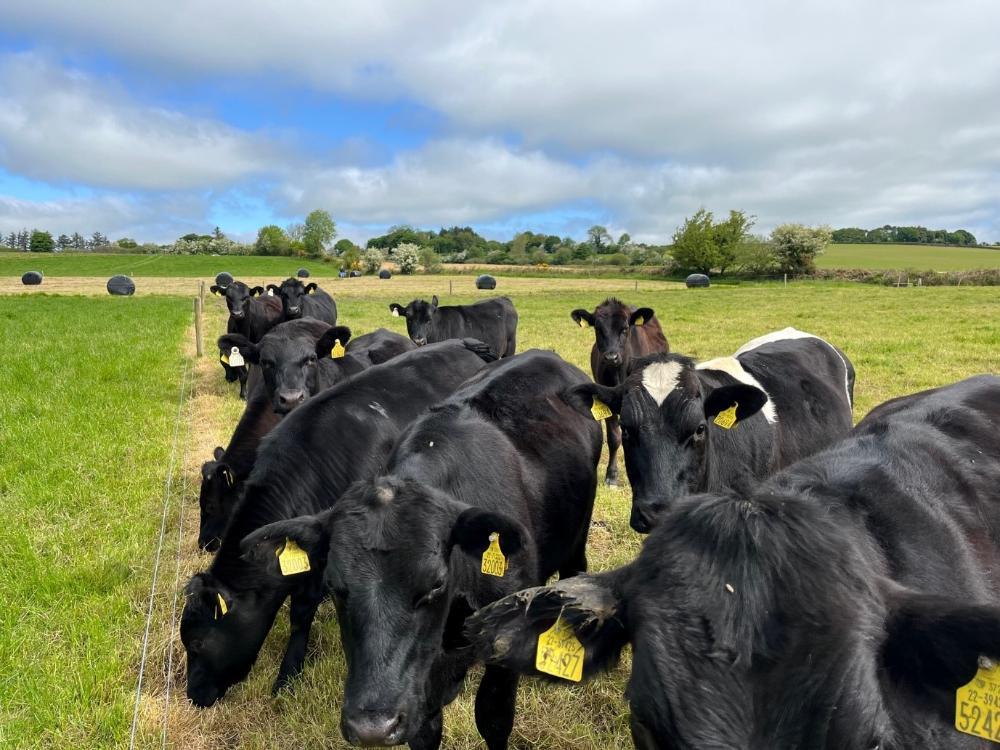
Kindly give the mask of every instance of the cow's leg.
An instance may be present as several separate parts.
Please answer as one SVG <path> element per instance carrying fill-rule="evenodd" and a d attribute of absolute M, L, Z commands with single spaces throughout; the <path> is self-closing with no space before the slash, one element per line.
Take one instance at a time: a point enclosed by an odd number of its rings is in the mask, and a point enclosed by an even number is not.
<path fill-rule="evenodd" d="M 322 597 L 306 592 L 293 594 L 290 601 L 289 618 L 291 631 L 286 649 L 272 692 L 276 693 L 286 686 L 288 682 L 302 671 L 306 653 L 311 626 Z"/>
<path fill-rule="evenodd" d="M 501 356 L 505 358 L 509 357 L 514 355 L 516 351 L 516 333 L 512 333 L 508 338 L 506 348 Z"/>
<path fill-rule="evenodd" d="M 244 367 L 240 369 L 239 375 L 240 391 L 239 397 L 246 402 L 247 396 L 248 368 Z"/>
<path fill-rule="evenodd" d="M 475 716 L 477 728 L 483 738 L 489 750 L 505 750 L 513 727 L 518 679 L 518 674 L 510 670 L 488 664 L 478 689 L 475 704 Z"/>
<path fill-rule="evenodd" d="M 605 420 L 606 424 L 607 440 L 609 456 L 605 484 L 609 486 L 618 486 L 619 482 L 617 459 L 618 452 L 621 445 L 621 430 L 619 424 L 619 419 L 617 415 L 612 415 Z"/>
<path fill-rule="evenodd" d="M 443 729 L 443 722 L 442 713 L 439 711 L 436 715 L 424 723 L 418 731 L 414 738 L 408 743 L 411 750 L 438 750 L 441 744 Z"/>

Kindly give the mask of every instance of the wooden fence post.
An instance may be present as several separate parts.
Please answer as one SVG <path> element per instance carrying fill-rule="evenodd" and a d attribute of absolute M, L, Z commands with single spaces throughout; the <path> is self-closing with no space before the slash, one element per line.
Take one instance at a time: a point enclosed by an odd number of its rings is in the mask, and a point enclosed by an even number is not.
<path fill-rule="evenodd" d="M 202 318 L 202 306 L 200 298 L 195 298 L 194 301 L 195 326 L 196 344 L 196 353 L 198 357 L 203 356 Z"/>

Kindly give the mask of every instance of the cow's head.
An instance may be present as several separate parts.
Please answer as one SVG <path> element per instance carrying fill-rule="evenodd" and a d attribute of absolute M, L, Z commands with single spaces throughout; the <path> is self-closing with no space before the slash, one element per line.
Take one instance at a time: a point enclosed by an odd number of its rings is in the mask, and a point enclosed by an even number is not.
<path fill-rule="evenodd" d="M 624 383 L 611 387 L 590 383 L 571 388 L 563 396 L 567 402 L 589 416 L 596 399 L 607 405 L 612 412 L 619 415 L 626 468 L 633 493 L 633 503 L 630 524 L 637 532 L 647 533 L 670 505 L 704 483 L 711 459 L 725 461 L 731 453 L 727 448 L 741 422 L 756 414 L 767 402 L 767 394 L 753 386 L 740 383 L 721 387 L 705 392 L 691 359 L 675 354 L 658 354 L 639 360 Z M 735 424 L 726 430 L 713 421 L 721 412 L 731 410 L 735 404 Z"/>
<path fill-rule="evenodd" d="M 649 537 L 638 559 L 626 567 L 596 576 L 579 576 L 548 586 L 522 591 L 487 606 L 467 620 L 467 636 L 483 661 L 534 675 L 538 637 L 561 617 L 582 645 L 584 679 L 615 663 L 625 643 L 632 643 L 632 670 L 628 688 L 633 736 L 637 748 L 730 748 L 825 747 L 877 748 L 902 747 L 899 720 L 921 738 L 949 732 L 956 715 L 955 690 L 973 679 L 980 656 L 1000 660 L 1000 608 L 905 590 L 873 573 L 872 562 L 881 553 L 853 542 L 840 520 L 822 506 L 798 514 L 799 498 L 767 499 L 701 495 L 686 503 Z M 889 718 L 890 706 L 909 705 L 904 714 Z"/>
<path fill-rule="evenodd" d="M 229 351 L 235 346 L 247 362 L 260 365 L 267 395 L 272 401 L 274 411 L 279 414 L 287 414 L 318 391 L 317 366 L 319 359 L 330 357 L 336 339 L 345 347 L 351 336 L 351 330 L 343 325 L 331 328 L 328 324 L 309 318 L 281 323 L 267 333 L 256 345 L 240 334 L 227 334 L 219 338 L 218 344 L 221 350 Z"/>
<path fill-rule="evenodd" d="M 419 346 L 425 345 L 433 337 L 434 329 L 434 320 L 438 305 L 438 299 L 435 294 L 430 302 L 419 299 L 414 300 L 404 307 L 398 303 L 390 303 L 389 308 L 393 315 L 402 316 L 406 319 L 407 332 L 411 340 Z"/>
<path fill-rule="evenodd" d="M 298 278 L 288 278 L 279 285 L 269 284 L 267 290 L 280 298 L 282 303 L 284 320 L 294 320 L 303 317 L 303 299 L 310 294 L 314 293 L 318 288 L 316 283 L 303 284 Z"/>
<path fill-rule="evenodd" d="M 246 678 L 256 658 L 283 600 L 287 595 L 287 590 L 270 592 L 242 591 L 222 583 L 212 573 L 200 573 L 191 578 L 185 589 L 185 604 L 181 618 L 180 635 L 187 654 L 187 696 L 197 707 L 209 707 L 221 698 L 231 686 Z"/>
<path fill-rule="evenodd" d="M 463 505 L 449 496 L 418 483 L 386 477 L 354 484 L 338 501 L 324 524 L 323 516 L 313 517 L 313 523 L 296 528 L 292 522 L 265 527 L 244 540 L 245 547 L 263 547 L 259 557 L 273 559 L 277 546 L 292 538 L 302 549 L 315 550 L 317 545 L 328 548 L 324 585 L 334 596 L 348 668 L 341 722 L 343 735 L 352 744 L 393 745 L 408 742 L 440 706 L 442 695 L 451 684 L 438 667 L 445 652 L 464 646 L 461 627 L 484 591 L 496 591 L 489 598 L 516 589 L 535 574 L 526 528 L 507 516 Z M 502 578 L 482 574 L 482 558 L 494 534 L 508 565 Z"/>
<path fill-rule="evenodd" d="M 217 550 L 231 511 L 238 498 L 236 479 L 232 469 L 225 461 L 225 450 L 220 446 L 215 448 L 213 455 L 214 460 L 203 463 L 201 471 L 202 477 L 199 501 L 200 511 L 199 547 L 208 551 Z"/>
<path fill-rule="evenodd" d="M 604 364 L 612 366 L 620 366 L 624 364 L 628 353 L 627 344 L 634 328 L 645 324 L 653 318 L 655 312 L 650 308 L 640 308 L 635 310 L 614 298 L 608 298 L 591 313 L 583 309 L 576 309 L 571 312 L 572 319 L 580 326 L 594 328 L 597 348 Z"/>
<path fill-rule="evenodd" d="M 224 288 L 214 285 L 209 288 L 213 294 L 224 295 L 231 318 L 237 320 L 243 320 L 248 316 L 252 299 L 264 293 L 264 289 L 259 286 L 251 288 L 242 282 L 236 281 Z"/>

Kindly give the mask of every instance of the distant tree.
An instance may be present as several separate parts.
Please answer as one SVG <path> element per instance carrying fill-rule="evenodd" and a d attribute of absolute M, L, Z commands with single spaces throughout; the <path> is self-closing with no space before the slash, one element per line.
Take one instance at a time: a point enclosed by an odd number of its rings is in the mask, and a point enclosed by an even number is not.
<path fill-rule="evenodd" d="M 544 238 L 543 246 L 546 253 L 554 253 L 559 247 L 562 241 L 557 235 L 549 235 Z"/>
<path fill-rule="evenodd" d="M 771 240 L 781 271 L 789 273 L 808 273 L 815 270 L 815 258 L 824 251 L 831 240 L 832 230 L 825 226 L 812 228 L 799 224 L 785 224 L 777 227 L 772 231 Z"/>
<path fill-rule="evenodd" d="M 340 255 L 341 268 L 348 271 L 359 269 L 362 265 L 362 254 L 360 248 L 352 243 L 351 247 Z"/>
<path fill-rule="evenodd" d="M 351 248 L 356 248 L 360 251 L 361 248 L 348 238 L 343 238 L 338 240 L 334 246 L 334 253 L 339 256 Z"/>
<path fill-rule="evenodd" d="M 290 254 L 290 240 L 282 228 L 275 225 L 268 225 L 263 227 L 259 230 L 255 244 L 256 253 L 260 255 L 275 256 L 282 256 Z"/>
<path fill-rule="evenodd" d="M 109 244 L 107 236 L 103 235 L 100 231 L 95 231 L 92 235 L 90 241 L 91 247 L 96 248 L 104 247 Z"/>
<path fill-rule="evenodd" d="M 779 261 L 774 246 L 765 240 L 757 238 L 750 238 L 738 247 L 735 260 L 733 266 L 741 273 L 756 276 L 762 276 L 777 273 L 780 268 Z"/>
<path fill-rule="evenodd" d="M 314 257 L 318 257 L 325 253 L 327 246 L 332 242 L 336 235 L 336 226 L 329 213 L 324 210 L 318 209 L 313 211 L 306 217 L 302 235 L 302 240 L 307 254 Z"/>
<path fill-rule="evenodd" d="M 423 268 L 425 273 L 435 274 L 441 272 L 442 267 L 440 258 L 433 248 L 429 247 L 424 247 L 419 250 L 420 264 Z"/>
<path fill-rule="evenodd" d="M 115 244 L 120 247 L 126 249 L 134 249 L 138 247 L 138 244 L 136 240 L 127 237 L 116 240 Z"/>
<path fill-rule="evenodd" d="M 420 261 L 420 249 L 418 245 L 411 243 L 404 243 L 399 245 L 392 251 L 391 256 L 395 263 L 398 265 L 400 273 L 405 275 L 412 274 L 416 269 Z"/>
<path fill-rule="evenodd" d="M 293 222 L 288 225 L 285 230 L 288 237 L 293 241 L 299 240 L 300 241 L 303 239 L 305 228 L 304 224 L 300 222 Z"/>
<path fill-rule="evenodd" d="M 862 243 L 867 242 L 867 231 L 862 228 L 843 228 L 832 231 L 832 242 L 837 243 Z"/>
<path fill-rule="evenodd" d="M 750 236 L 750 230 L 756 222 L 756 216 L 749 216 L 741 210 L 731 210 L 727 219 L 712 225 L 712 239 L 715 245 L 716 263 L 721 275 L 734 264 L 741 246 Z"/>
<path fill-rule="evenodd" d="M 29 250 L 30 240 L 30 234 L 25 228 L 17 234 L 17 248 L 22 251 L 26 252 Z"/>
<path fill-rule="evenodd" d="M 362 256 L 362 265 L 365 272 L 369 274 L 375 274 L 380 270 L 384 259 L 384 255 L 382 251 L 376 248 L 370 248 L 365 250 Z M 353 247 L 357 247 L 348 240 L 347 242 Z"/>
<path fill-rule="evenodd" d="M 52 252 L 54 248 L 55 243 L 51 235 L 48 231 L 32 230 L 29 242 L 29 248 L 30 252 Z"/>
<path fill-rule="evenodd" d="M 605 227 L 599 225 L 595 225 L 586 231 L 590 242 L 596 253 L 610 252 L 613 239 Z"/>
<path fill-rule="evenodd" d="M 83 249 L 86 245 L 86 241 L 84 237 L 80 234 L 78 232 L 74 232 L 71 238 L 71 244 L 74 249 Z"/>
<path fill-rule="evenodd" d="M 8 247 L 12 249 L 17 249 L 17 234 L 14 232 L 10 232 L 5 239 L 4 244 Z"/>
<path fill-rule="evenodd" d="M 621 248 L 631 243 L 631 237 L 629 233 L 625 232 L 620 235 L 617 244 L 619 248 Z"/>
<path fill-rule="evenodd" d="M 212 233 L 212 237 L 217 240 L 225 239 L 225 235 L 219 226 L 216 226 Z"/>
<path fill-rule="evenodd" d="M 671 254 L 678 267 L 684 270 L 696 271 L 707 274 L 717 265 L 718 258 L 713 233 L 713 214 L 702 207 L 692 216 L 686 219 L 680 228 L 674 233 Z"/>
<path fill-rule="evenodd" d="M 60 234 L 56 241 L 57 246 L 61 251 L 71 246 L 72 241 L 70 237 L 65 234 Z"/>

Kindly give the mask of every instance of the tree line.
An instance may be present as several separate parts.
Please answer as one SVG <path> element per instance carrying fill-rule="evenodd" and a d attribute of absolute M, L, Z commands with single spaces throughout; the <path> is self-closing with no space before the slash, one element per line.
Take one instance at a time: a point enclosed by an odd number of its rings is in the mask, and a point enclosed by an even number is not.
<path fill-rule="evenodd" d="M 844 228 L 833 230 L 831 239 L 835 243 L 854 243 L 929 244 L 963 246 L 974 246 L 978 244 L 975 236 L 963 228 L 953 231 L 942 229 L 930 229 L 920 226 L 896 226 L 888 225 L 869 230 L 858 228 Z"/>

